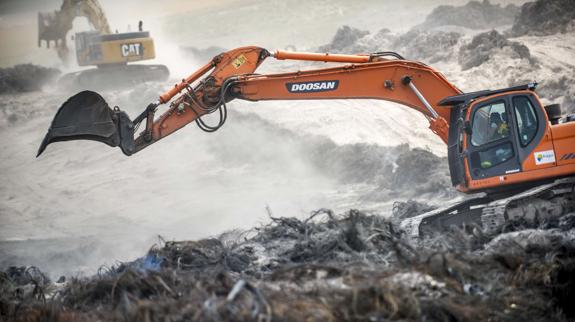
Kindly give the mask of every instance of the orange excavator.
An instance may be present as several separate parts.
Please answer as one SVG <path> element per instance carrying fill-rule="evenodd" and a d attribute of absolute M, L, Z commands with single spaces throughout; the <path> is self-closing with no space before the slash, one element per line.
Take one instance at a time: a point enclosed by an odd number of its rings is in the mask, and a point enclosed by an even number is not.
<path fill-rule="evenodd" d="M 273 54 L 263 48 L 251 46 L 234 49 L 216 56 L 211 61 L 164 93 L 133 120 L 117 107 L 111 108 L 99 94 L 89 91 L 80 92 L 66 101 L 57 113 L 38 151 L 38 156 L 53 142 L 82 139 L 99 141 L 114 147 L 118 146 L 128 156 L 138 152 L 192 122 L 207 132 L 214 132 L 223 125 L 227 116 L 226 104 L 235 99 L 254 101 L 267 100 L 356 99 L 380 99 L 399 103 L 421 112 L 429 121 L 429 128 L 447 144 L 451 180 L 456 189 L 467 194 L 482 192 L 477 197 L 402 221 L 401 226 L 409 235 L 416 236 L 454 225 L 477 228 L 490 232 L 496 231 L 513 219 L 536 221 L 574 209 L 575 201 L 575 115 L 563 116 L 559 105 L 543 106 L 536 92 L 536 83 L 503 89 L 463 93 L 436 70 L 422 63 L 407 60 L 393 52 L 352 55 L 277 51 Z M 264 75 L 253 73 L 269 57 L 281 60 L 291 60 L 348 63 L 329 68 Z M 219 123 L 209 126 L 202 119 L 202 115 L 219 113 Z M 160 117 L 154 118 L 159 105 L 169 103 L 169 107 Z M 142 122 L 146 125 L 136 137 L 135 133 Z"/>

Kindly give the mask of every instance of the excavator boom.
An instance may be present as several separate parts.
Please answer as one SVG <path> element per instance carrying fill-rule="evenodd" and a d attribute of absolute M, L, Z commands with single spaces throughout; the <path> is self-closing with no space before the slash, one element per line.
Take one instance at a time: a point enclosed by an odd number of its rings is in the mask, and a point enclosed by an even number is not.
<path fill-rule="evenodd" d="M 256 47 L 245 47 L 220 55 L 184 81 L 160 96 L 160 103 L 167 103 L 176 95 L 184 90 L 185 94 L 176 99 L 168 110 L 157 120 L 136 141 L 136 152 L 183 127 L 194 120 L 202 126 L 200 116 L 210 113 L 232 99 L 241 99 L 253 101 L 266 100 L 352 99 L 380 99 L 392 101 L 411 107 L 421 112 L 429 119 L 432 130 L 446 143 L 448 133 L 449 109 L 435 104 L 445 97 L 462 93 L 447 81 L 441 74 L 424 64 L 395 59 L 389 60 L 379 56 L 357 55 L 331 55 L 307 53 L 289 53 L 279 51 L 272 55 L 264 49 Z M 266 75 L 254 75 L 255 69 L 269 56 L 280 59 L 311 60 L 333 62 L 360 62 L 360 63 L 316 70 Z M 417 81 L 419 94 L 424 93 L 429 101 L 418 97 L 412 88 Z M 213 70 L 194 88 L 191 84 L 200 77 L 206 75 L 209 70 Z"/>
<path fill-rule="evenodd" d="M 38 46 L 42 46 L 42 41 L 45 41 L 48 48 L 53 41 L 62 59 L 67 53 L 68 48 L 66 40 L 66 34 L 72 29 L 74 18 L 83 16 L 87 18 L 90 24 L 94 27 L 96 31 L 102 34 L 110 34 L 111 30 L 102 8 L 97 0 L 64 0 L 59 11 L 44 13 L 38 13 Z"/>
<path fill-rule="evenodd" d="M 279 51 L 272 55 L 267 50 L 257 47 L 242 47 L 217 56 L 186 79 L 161 95 L 158 101 L 150 105 L 132 124 L 134 128 L 146 118 L 146 129 L 136 138 L 134 144 L 120 148 L 128 155 L 135 153 L 190 123 L 195 121 L 206 130 L 210 131 L 201 120 L 201 116 L 218 111 L 222 114 L 222 124 L 225 119 L 225 103 L 233 99 L 241 99 L 253 101 L 266 100 L 350 99 L 381 99 L 396 102 L 418 110 L 428 118 L 431 130 L 447 143 L 450 114 L 449 108 L 436 104 L 444 97 L 461 94 L 459 90 L 446 80 L 444 76 L 430 67 L 420 63 L 403 60 L 399 55 L 390 53 L 371 55 L 339 55 L 285 52 Z M 258 75 L 254 74 L 258 66 L 269 57 L 284 59 L 305 60 L 347 63 L 351 62 L 355 64 L 315 70 L 267 75 Z M 169 109 L 157 119 L 153 120 L 157 106 L 170 102 L 177 94 L 182 94 L 171 102 Z M 41 148 L 40 154 L 48 143 L 57 140 L 55 133 L 57 127 L 53 125 Z M 73 110 L 77 104 L 75 99 L 65 103 L 58 115 L 72 115 L 64 112 L 69 109 Z M 98 105 L 101 110 L 109 110 L 107 103 L 101 99 Z M 79 96 L 88 96 L 86 92 Z"/>

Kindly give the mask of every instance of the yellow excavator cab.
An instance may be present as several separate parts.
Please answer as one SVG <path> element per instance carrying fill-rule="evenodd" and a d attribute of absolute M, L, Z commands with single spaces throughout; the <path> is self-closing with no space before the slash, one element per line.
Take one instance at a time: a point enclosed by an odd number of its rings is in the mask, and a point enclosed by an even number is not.
<path fill-rule="evenodd" d="M 89 66 L 94 65 L 99 66 L 113 64 L 121 64 L 130 62 L 155 59 L 155 51 L 154 42 L 148 32 L 135 32 L 111 34 L 102 35 L 97 32 L 83 32 L 76 34 L 75 39 L 77 61 L 79 66 Z"/>

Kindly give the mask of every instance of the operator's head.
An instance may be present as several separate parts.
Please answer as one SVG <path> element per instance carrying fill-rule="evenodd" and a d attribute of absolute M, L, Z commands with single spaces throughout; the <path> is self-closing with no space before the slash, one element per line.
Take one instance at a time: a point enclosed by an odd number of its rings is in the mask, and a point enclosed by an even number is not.
<path fill-rule="evenodd" d="M 490 123 L 493 124 L 499 125 L 499 124 L 503 123 L 501 116 L 499 113 L 492 113 L 490 116 Z"/>

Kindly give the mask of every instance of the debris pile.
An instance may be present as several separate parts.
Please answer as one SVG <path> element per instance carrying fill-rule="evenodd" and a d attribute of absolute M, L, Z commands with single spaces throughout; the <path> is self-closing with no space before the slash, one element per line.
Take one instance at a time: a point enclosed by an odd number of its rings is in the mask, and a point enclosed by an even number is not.
<path fill-rule="evenodd" d="M 450 32 L 426 30 L 427 31 L 415 29 L 399 36 L 392 45 L 393 50 L 404 55 L 407 59 L 414 60 L 421 60 L 430 63 L 435 63 L 439 61 L 448 61 L 454 57 L 462 36 L 461 34 L 454 32 Z"/>
<path fill-rule="evenodd" d="M 195 241 L 167 242 L 151 249 L 145 257 L 110 268 L 102 268 L 97 276 L 72 279 L 64 283 L 51 283 L 36 269 L 13 269 L 0 274 L 0 318 L 17 321 L 39 321 L 48 315 L 52 321 L 91 321 L 104 320 L 127 321 L 294 321 L 311 320 L 334 321 L 474 321 L 564 321 L 575 317 L 571 302 L 575 288 L 575 213 L 532 225 L 517 223 L 508 226 L 498 235 L 470 234 L 456 230 L 426 240 L 416 241 L 405 238 L 391 220 L 353 210 L 339 216 L 323 208 L 304 219 L 271 217 L 271 223 L 246 232 L 229 232 L 217 238 Z M 429 210 L 424 204 L 408 203 L 396 206 L 398 216 L 409 216 L 414 212 Z"/>
<path fill-rule="evenodd" d="M 319 47 L 319 50 L 325 52 L 339 53 L 344 52 L 355 52 L 359 53 L 364 51 L 367 48 L 360 46 L 358 46 L 357 41 L 369 34 L 370 32 L 354 28 L 344 25 L 337 30 L 332 40 L 329 44 Z"/>
<path fill-rule="evenodd" d="M 343 53 L 371 53 L 381 51 L 394 51 L 399 53 L 408 59 L 415 60 L 424 60 L 430 62 L 436 62 L 450 59 L 456 51 L 457 46 L 461 38 L 461 34 L 454 32 L 448 32 L 433 30 L 421 30 L 415 29 L 403 34 L 396 34 L 387 29 L 383 29 L 374 34 L 346 26 L 344 26 L 339 29 L 331 42 L 317 49 L 322 52 Z"/>
<path fill-rule="evenodd" d="M 377 183 L 390 177 L 394 168 L 395 156 L 409 150 L 408 145 L 403 145 L 395 147 L 384 147 L 373 144 L 361 144 L 363 143 L 339 145 L 328 139 L 318 138 L 310 141 L 314 144 L 305 147 L 307 154 L 313 163 L 326 174 L 331 177 L 336 178 L 343 183 Z"/>
<path fill-rule="evenodd" d="M 411 199 L 403 202 L 399 201 L 394 202 L 393 207 L 393 218 L 392 222 L 397 225 L 404 219 L 410 218 L 433 210 L 437 209 L 437 207 L 429 205 L 428 203 L 416 201 Z"/>
<path fill-rule="evenodd" d="M 311 160 L 322 172 L 347 184 L 360 183 L 372 184 L 376 187 L 373 192 L 365 197 L 371 200 L 391 200 L 395 198 L 420 198 L 424 196 L 437 199 L 452 198 L 459 194 L 451 187 L 447 158 L 438 156 L 429 151 L 418 148 L 411 148 L 407 145 L 401 145 L 393 147 L 382 147 L 377 145 L 361 144 L 354 144 L 338 145 L 329 140 L 318 139 L 311 147 L 307 155 L 311 156 Z M 308 144 L 314 140 L 307 140 Z"/>
<path fill-rule="evenodd" d="M 40 90 L 44 85 L 53 80 L 60 75 L 60 70 L 29 64 L 23 64 L 8 68 L 0 68 L 0 94 L 19 92 L 28 92 Z"/>
<path fill-rule="evenodd" d="M 571 31 L 575 31 L 575 3 L 571 0 L 538 0 L 534 2 L 528 2 L 522 6 L 521 11 L 513 25 L 510 33 L 515 36 L 530 35 L 541 36 L 567 32 Z"/>
<path fill-rule="evenodd" d="M 449 174 L 448 161 L 446 157 L 439 157 L 432 153 L 422 149 L 416 148 L 405 152 L 400 155 L 395 162 L 397 166 L 394 170 L 389 184 L 397 193 L 407 191 L 414 196 L 425 194 L 433 194 L 453 197 L 455 193 L 451 183 Z"/>
<path fill-rule="evenodd" d="M 222 140 L 218 149 L 209 152 L 216 153 L 224 162 L 245 163 L 253 163 L 257 160 L 274 160 L 281 153 L 285 153 L 286 159 L 298 155 L 305 163 L 313 166 L 314 170 L 341 184 L 365 184 L 373 186 L 373 192 L 364 196 L 371 201 L 387 201 L 399 198 L 405 199 L 427 197 L 435 199 L 452 198 L 459 195 L 451 186 L 447 159 L 436 155 L 426 150 L 411 147 L 407 144 L 389 146 L 361 143 L 339 144 L 326 137 L 300 133 L 283 128 L 254 114 L 235 113 L 231 111 L 233 119 L 239 122 L 230 123 L 228 130 L 240 123 L 242 129 L 248 127 L 258 131 L 265 128 L 265 140 L 258 141 L 259 151 L 238 151 L 228 144 L 237 144 L 232 140 Z M 282 142 L 282 150 L 266 148 L 268 144 L 274 145 L 274 142 Z M 270 167 L 274 166 L 278 162 L 270 162 Z M 400 182 L 400 186 L 396 186 L 394 182 Z"/>
<path fill-rule="evenodd" d="M 470 69 L 481 65 L 489 60 L 498 52 L 504 51 L 507 57 L 514 59 L 524 59 L 531 60 L 531 55 L 528 47 L 518 42 L 508 40 L 498 32 L 494 30 L 493 31 L 482 33 L 474 37 L 470 43 L 461 47 L 459 55 L 459 62 L 462 67 L 462 70 Z"/>
<path fill-rule="evenodd" d="M 425 22 L 415 28 L 422 29 L 426 29 L 443 26 L 458 26 L 473 29 L 489 29 L 503 26 L 510 25 L 514 22 L 515 17 L 519 14 L 520 8 L 512 4 L 503 7 L 499 4 L 491 4 L 489 0 L 483 0 L 482 2 L 476 1 L 471 1 L 463 6 L 456 6 L 444 5 L 436 7 L 426 18 Z"/>

